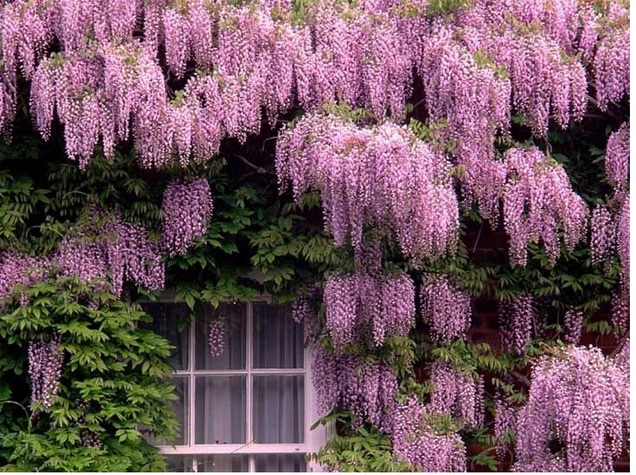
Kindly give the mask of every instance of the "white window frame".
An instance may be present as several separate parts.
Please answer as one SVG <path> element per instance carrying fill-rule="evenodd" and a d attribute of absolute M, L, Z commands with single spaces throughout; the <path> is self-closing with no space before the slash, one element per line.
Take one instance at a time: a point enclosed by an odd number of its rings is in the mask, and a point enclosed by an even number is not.
<path fill-rule="evenodd" d="M 195 370 L 195 332 L 197 327 L 193 324 L 189 325 L 188 346 L 188 370 L 174 370 L 173 377 L 187 378 L 188 390 L 188 432 L 186 440 L 191 442 L 187 445 L 157 445 L 161 453 L 167 456 L 192 456 L 192 471 L 197 472 L 197 456 L 220 455 L 248 455 L 248 472 L 255 472 L 255 455 L 264 454 L 301 454 L 306 455 L 318 452 L 327 439 L 331 429 L 321 424 L 313 430 L 309 430 L 319 417 L 316 393 L 313 387 L 311 369 L 313 356 L 310 346 L 305 345 L 303 363 L 303 368 L 258 369 L 252 368 L 253 362 L 252 354 L 253 340 L 253 303 L 258 302 L 272 303 L 271 296 L 264 295 L 246 303 L 246 368 L 239 370 Z M 258 444 L 253 442 L 253 407 L 252 400 L 253 392 L 252 383 L 254 375 L 290 375 L 304 376 L 304 444 Z M 195 403 L 196 397 L 195 376 L 246 376 L 246 437 L 249 441 L 244 444 L 194 444 L 195 436 Z M 164 294 L 161 298 L 147 303 L 183 303 L 169 294 Z M 307 460 L 307 472 L 323 472 L 321 465 L 312 460 Z"/>

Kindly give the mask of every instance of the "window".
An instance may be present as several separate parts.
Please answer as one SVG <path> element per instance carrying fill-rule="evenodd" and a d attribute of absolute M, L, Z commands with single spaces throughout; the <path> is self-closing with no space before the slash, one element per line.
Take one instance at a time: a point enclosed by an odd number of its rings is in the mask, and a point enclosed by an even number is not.
<path fill-rule="evenodd" d="M 175 403 L 175 413 L 182 426 L 174 447 L 166 445 L 165 441 L 154 441 L 167 456 L 170 471 L 227 472 L 279 471 L 294 472 L 313 471 L 316 467 L 306 462 L 305 454 L 317 451 L 324 440 L 324 431 L 309 429 L 317 418 L 309 374 L 310 353 L 304 348 L 303 328 L 292 320 L 289 306 L 275 305 L 264 300 L 248 303 L 223 303 L 215 310 L 208 306 L 200 308 L 192 323 L 182 328 L 190 311 L 184 303 L 163 301 L 142 303 L 144 310 L 154 317 L 151 328 L 168 339 L 176 348 L 170 360 L 175 370 L 173 378 L 180 399 Z M 223 329 L 218 340 L 210 337 L 211 327 Z M 212 352 L 210 343 L 219 342 Z"/>

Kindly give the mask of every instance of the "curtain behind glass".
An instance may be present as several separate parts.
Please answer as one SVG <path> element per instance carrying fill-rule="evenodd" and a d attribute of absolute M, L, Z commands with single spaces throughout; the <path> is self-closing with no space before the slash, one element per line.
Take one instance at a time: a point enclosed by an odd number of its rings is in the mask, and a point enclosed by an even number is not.
<path fill-rule="evenodd" d="M 253 349 L 254 353 L 254 368 L 303 368 L 304 343 L 302 326 L 293 321 L 291 317 L 290 306 L 286 305 L 274 305 L 256 301 L 253 305 L 254 333 Z"/>
<path fill-rule="evenodd" d="M 148 313 L 152 318 L 152 322 L 144 323 L 141 327 L 151 330 L 167 339 L 175 348 L 168 361 L 175 370 L 183 370 L 188 369 L 189 339 L 189 325 L 186 324 L 189 314 L 189 309 L 185 303 L 167 302 L 144 302 L 140 304 L 144 312 Z"/>
<path fill-rule="evenodd" d="M 255 443 L 303 443 L 304 435 L 304 376 L 260 375 L 253 375 L 253 423 Z M 253 368 L 284 369 L 303 368 L 304 362 L 303 327 L 293 321 L 289 306 L 274 305 L 263 302 L 254 302 L 253 307 L 254 337 L 253 342 Z"/>

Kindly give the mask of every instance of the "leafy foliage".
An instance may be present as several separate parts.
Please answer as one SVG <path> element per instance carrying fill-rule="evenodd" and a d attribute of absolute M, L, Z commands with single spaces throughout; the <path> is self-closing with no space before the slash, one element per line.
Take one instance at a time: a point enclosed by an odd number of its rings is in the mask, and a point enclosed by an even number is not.
<path fill-rule="evenodd" d="M 144 434 L 169 439 L 175 435 L 177 427 L 170 401 L 175 399 L 172 386 L 162 381 L 173 371 L 166 361 L 172 349 L 165 339 L 140 326 L 150 318 L 135 305 L 128 304 L 101 290 L 99 285 L 82 283 L 72 277 L 41 281 L 5 301 L 0 319 L 0 369 L 2 417 L 0 421 L 0 466 L 9 471 L 153 471 L 165 469 L 163 458 L 144 438 Z M 38 400 L 28 406 L 29 388 L 24 377 L 27 364 L 27 343 L 32 340 L 50 338 L 53 334 L 61 336 L 59 348 L 64 358 L 59 391 L 50 407 L 46 407 Z M 85 447 L 87 434 L 98 440 L 97 446 Z"/>

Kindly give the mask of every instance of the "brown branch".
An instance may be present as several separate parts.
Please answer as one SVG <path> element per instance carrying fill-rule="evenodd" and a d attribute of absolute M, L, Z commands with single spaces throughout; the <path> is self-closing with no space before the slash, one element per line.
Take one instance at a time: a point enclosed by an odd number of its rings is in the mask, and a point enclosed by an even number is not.
<path fill-rule="evenodd" d="M 510 373 L 512 375 L 522 382 L 526 384 L 529 387 L 531 385 L 531 381 L 525 376 L 517 372 L 518 371 L 511 370 Z"/>
<path fill-rule="evenodd" d="M 265 173 L 268 171 L 264 168 L 258 166 L 248 160 L 243 156 L 238 154 L 234 155 L 239 158 L 241 161 L 255 170 L 259 173 Z"/>
<path fill-rule="evenodd" d="M 629 335 L 625 335 L 618 344 L 609 355 L 609 358 L 612 358 L 618 354 L 621 350 L 627 341 L 629 337 Z"/>

